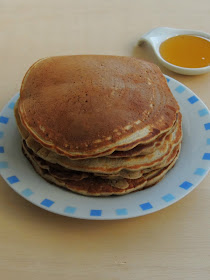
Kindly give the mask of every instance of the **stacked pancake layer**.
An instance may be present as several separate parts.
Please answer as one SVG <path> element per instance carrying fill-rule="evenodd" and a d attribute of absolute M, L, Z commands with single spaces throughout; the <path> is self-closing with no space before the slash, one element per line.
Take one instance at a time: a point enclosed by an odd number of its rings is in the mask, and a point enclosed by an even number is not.
<path fill-rule="evenodd" d="M 48 181 L 77 193 L 93 196 L 121 195 L 151 186 L 159 182 L 174 165 L 179 155 L 182 137 L 182 117 L 177 103 L 170 91 L 164 77 L 157 66 L 134 58 L 107 56 L 92 56 L 76 56 L 54 57 L 41 60 L 35 63 L 28 71 L 23 80 L 20 93 L 20 98 L 15 107 L 15 116 L 22 139 L 22 149 L 24 154 L 29 160 L 38 174 Z"/>

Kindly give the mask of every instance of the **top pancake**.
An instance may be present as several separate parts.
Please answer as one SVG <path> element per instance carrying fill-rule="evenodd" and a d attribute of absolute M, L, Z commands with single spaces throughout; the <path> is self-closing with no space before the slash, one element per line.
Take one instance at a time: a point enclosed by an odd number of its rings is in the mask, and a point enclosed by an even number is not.
<path fill-rule="evenodd" d="M 33 64 L 24 77 L 21 88 L 18 108 L 22 123 L 32 136 L 45 147 L 65 156 L 76 159 L 107 155 L 117 151 L 127 150 L 140 144 L 145 144 L 155 140 L 159 136 L 169 130 L 174 124 L 179 107 L 168 87 L 167 83 L 159 68 L 154 64 L 137 59 L 128 57 L 93 55 L 76 55 L 69 56 L 52 57 L 40 60 Z"/>

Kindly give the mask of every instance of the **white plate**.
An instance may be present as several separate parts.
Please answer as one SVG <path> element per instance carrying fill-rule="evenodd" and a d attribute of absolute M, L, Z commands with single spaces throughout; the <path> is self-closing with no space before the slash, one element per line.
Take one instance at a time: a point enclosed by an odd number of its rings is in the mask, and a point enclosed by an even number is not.
<path fill-rule="evenodd" d="M 194 189 L 203 179 L 208 173 L 210 166 L 210 118 L 208 109 L 200 99 L 189 89 L 177 81 L 166 76 L 170 89 L 180 105 L 183 116 L 183 142 L 180 156 L 175 166 L 160 183 L 148 189 L 123 196 L 118 196 L 102 198 L 87 197 L 70 192 L 50 184 L 37 175 L 32 167 L 23 155 L 21 149 L 21 140 L 16 125 L 13 113 L 13 108 L 18 96 L 18 94 L 5 106 L 0 115 L 0 171 L 2 176 L 11 188 L 23 197 L 38 206 L 52 212 L 63 215 L 77 218 L 102 220 L 107 219 L 122 219 L 145 215 L 162 209 L 174 203 L 182 198 Z"/>

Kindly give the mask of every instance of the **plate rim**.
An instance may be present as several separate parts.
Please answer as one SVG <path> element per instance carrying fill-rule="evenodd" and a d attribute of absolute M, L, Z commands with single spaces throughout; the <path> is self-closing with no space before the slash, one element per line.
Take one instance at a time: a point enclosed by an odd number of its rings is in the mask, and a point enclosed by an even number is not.
<path fill-rule="evenodd" d="M 13 183 L 10 183 L 6 177 L 2 171 L 3 170 L 0 166 L 0 174 L 9 187 L 11 188 L 18 194 L 23 198 L 27 200 L 36 206 L 43 209 L 53 213 L 56 214 L 68 217 L 80 219 L 91 220 L 114 220 L 134 218 L 142 216 L 156 212 L 161 210 L 177 202 L 183 198 L 196 188 L 201 182 L 208 174 L 210 168 L 210 164 L 208 162 L 208 165 L 207 172 L 200 176 L 195 185 L 194 185 L 185 192 L 181 197 L 175 198 L 170 201 L 159 207 L 153 207 L 147 211 L 136 211 L 136 214 L 128 215 L 130 214 L 123 214 L 107 216 L 100 215 L 102 216 L 93 215 L 93 216 L 85 214 L 81 215 L 80 213 L 79 215 L 72 213 L 68 213 L 59 211 L 53 208 L 46 207 L 46 206 L 41 204 L 41 203 L 38 204 L 37 202 L 33 200 L 33 195 L 28 197 L 24 195 L 14 187 Z M 200 97 L 196 95 L 193 91 L 182 83 L 171 77 L 167 75 L 164 75 L 167 80 L 168 84 L 171 80 L 172 81 L 179 86 L 183 87 L 186 90 L 193 93 L 193 94 L 198 100 L 201 104 L 203 108 L 209 111 L 209 110 L 205 103 L 202 101 Z M 19 93 L 15 94 L 2 109 L 0 113 L 0 118 L 4 112 L 10 109 L 8 109 L 8 108 L 12 102 L 14 100 L 18 98 L 19 94 Z M 209 122 L 210 124 L 210 117 L 208 113 Z M 82 195 L 76 194 L 73 195 L 80 196 Z M 144 190 L 140 192 L 144 192 L 148 190 Z M 173 95 L 175 94 L 174 93 L 171 89 Z M 1 153 L 0 155 L 0 161 L 1 159 Z M 35 173 L 37 177 L 39 175 Z M 129 194 L 125 195 L 128 196 Z M 0 126 L 1 128 L 1 123 Z"/>

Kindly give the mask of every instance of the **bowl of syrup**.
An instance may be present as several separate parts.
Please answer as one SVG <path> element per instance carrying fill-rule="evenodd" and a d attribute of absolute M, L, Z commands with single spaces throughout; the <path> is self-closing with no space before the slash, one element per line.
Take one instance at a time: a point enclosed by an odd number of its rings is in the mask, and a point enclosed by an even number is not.
<path fill-rule="evenodd" d="M 160 63 L 161 63 L 170 70 L 181 74 L 190 75 L 196 75 L 205 73 L 210 72 L 210 34 L 204 32 L 191 30 L 181 29 L 177 29 L 165 27 L 159 27 L 152 30 L 142 36 L 139 41 L 139 45 L 145 42 L 151 45 Z"/>

